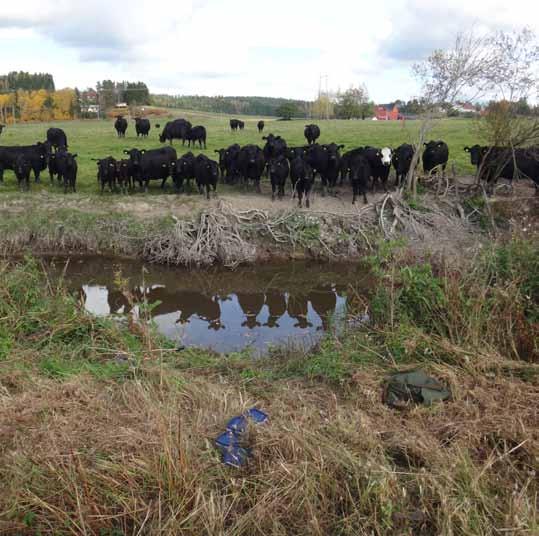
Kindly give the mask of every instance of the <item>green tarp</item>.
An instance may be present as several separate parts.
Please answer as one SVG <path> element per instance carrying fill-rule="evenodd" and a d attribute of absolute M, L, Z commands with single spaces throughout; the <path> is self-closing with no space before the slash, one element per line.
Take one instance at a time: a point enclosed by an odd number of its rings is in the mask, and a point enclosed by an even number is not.
<path fill-rule="evenodd" d="M 421 370 L 402 372 L 392 375 L 386 382 L 384 393 L 384 402 L 390 406 L 397 407 L 410 403 L 430 405 L 434 402 L 447 400 L 451 398 L 451 392 L 435 379 L 429 376 Z"/>

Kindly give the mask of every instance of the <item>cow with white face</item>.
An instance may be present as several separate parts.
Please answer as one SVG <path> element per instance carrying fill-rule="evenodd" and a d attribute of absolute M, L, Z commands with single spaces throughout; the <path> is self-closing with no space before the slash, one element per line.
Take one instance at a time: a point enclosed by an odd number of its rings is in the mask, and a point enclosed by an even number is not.
<path fill-rule="evenodd" d="M 376 183 L 378 179 L 380 180 L 385 192 L 387 192 L 387 181 L 389 176 L 393 154 L 393 150 L 389 147 L 385 147 L 381 149 L 367 146 L 363 152 L 369 163 L 372 181 L 372 191 L 374 192 L 376 187 Z"/>

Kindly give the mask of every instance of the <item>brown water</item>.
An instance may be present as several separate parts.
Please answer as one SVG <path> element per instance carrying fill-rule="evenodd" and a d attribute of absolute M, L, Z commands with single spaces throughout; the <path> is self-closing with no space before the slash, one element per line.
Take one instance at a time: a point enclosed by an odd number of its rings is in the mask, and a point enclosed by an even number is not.
<path fill-rule="evenodd" d="M 220 269 L 189 270 L 144 264 L 140 262 L 97 257 L 85 258 L 57 259 L 50 262 L 52 273 L 57 276 L 64 272 L 67 286 L 80 294 L 87 310 L 96 315 L 124 315 L 130 312 L 138 313 L 142 301 L 153 305 L 151 315 L 158 329 L 162 334 L 184 346 L 197 346 L 225 353 L 251 348 L 258 355 L 266 353 L 270 347 L 286 344 L 304 348 L 312 347 L 328 330 L 341 326 L 346 314 L 349 291 L 366 295 L 372 282 L 368 272 L 356 265 L 334 265 L 300 262 L 291 262 L 284 264 L 265 264 L 239 268 L 233 272 Z M 132 296 L 131 303 L 115 284 L 117 273 L 129 281 L 127 287 Z"/>

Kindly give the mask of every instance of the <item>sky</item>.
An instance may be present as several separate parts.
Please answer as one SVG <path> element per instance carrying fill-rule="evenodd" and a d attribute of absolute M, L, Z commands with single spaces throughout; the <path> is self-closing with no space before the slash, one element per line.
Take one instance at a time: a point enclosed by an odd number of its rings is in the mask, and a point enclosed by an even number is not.
<path fill-rule="evenodd" d="M 451 46 L 458 31 L 514 30 L 527 25 L 539 35 L 539 2 L 523 0 L 451 0 L 450 5 L 432 0 L 387 0 L 364 2 L 357 0 L 336 0 L 332 2 L 315 0 L 101 0 L 20 0 L 3 4 L 0 13 L 0 73 L 16 70 L 52 73 L 57 87 L 93 87 L 98 79 L 145 81 L 153 93 L 216 95 L 257 95 L 311 100 L 316 98 L 321 80 L 323 89 L 335 90 L 365 84 L 372 99 L 381 102 L 411 98 L 419 93 L 419 87 L 411 72 L 411 65 L 426 58 L 433 49 Z"/>

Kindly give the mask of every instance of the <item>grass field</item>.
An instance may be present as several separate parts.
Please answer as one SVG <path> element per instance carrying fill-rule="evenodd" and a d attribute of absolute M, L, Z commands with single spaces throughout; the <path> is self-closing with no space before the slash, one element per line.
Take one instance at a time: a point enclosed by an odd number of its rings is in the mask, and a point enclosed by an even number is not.
<path fill-rule="evenodd" d="M 147 139 L 136 139 L 134 122 L 130 122 L 125 139 L 117 139 L 112 120 L 88 120 L 50 123 L 16 124 L 6 129 L 0 138 L 0 145 L 31 144 L 45 139 L 46 130 L 52 125 L 64 129 L 68 137 L 71 152 L 78 153 L 79 170 L 78 191 L 85 194 L 97 193 L 96 174 L 96 163 L 90 159 L 110 156 L 122 158 L 124 149 L 135 148 L 153 148 L 160 147 L 157 130 L 152 129 Z M 361 145 L 386 146 L 395 147 L 404 142 L 413 143 L 419 126 L 418 121 L 409 121 L 404 124 L 396 122 L 350 121 L 342 120 L 316 121 L 321 127 L 321 143 L 336 142 L 345 144 L 347 150 Z M 257 117 L 243 117 L 247 126 L 243 132 L 231 133 L 228 123 L 230 116 L 172 110 L 169 115 L 186 117 L 193 123 L 206 126 L 208 133 L 208 147 L 204 152 L 213 158 L 217 156 L 213 151 L 236 142 L 242 145 L 249 143 L 264 145 L 256 128 Z M 459 174 L 470 173 L 472 169 L 467 153 L 463 152 L 463 147 L 474 143 L 473 120 L 450 119 L 440 121 L 431 134 L 432 139 L 443 139 L 448 143 L 450 151 L 450 164 L 454 163 Z M 304 144 L 303 129 L 308 120 L 278 121 L 272 118 L 265 118 L 266 123 L 265 134 L 272 132 L 283 136 L 290 146 Z M 2 191 L 17 191 L 16 182 L 13 172 L 7 170 Z M 47 172 L 41 185 L 32 184 L 32 192 L 50 188 Z M 159 123 L 163 126 L 169 116 L 165 116 L 152 120 L 152 124 Z M 181 146 L 181 142 L 175 141 L 178 156 L 188 149 Z M 150 186 L 150 193 L 160 193 L 157 181 Z M 54 187 L 53 191 L 61 192 L 60 188 Z"/>

